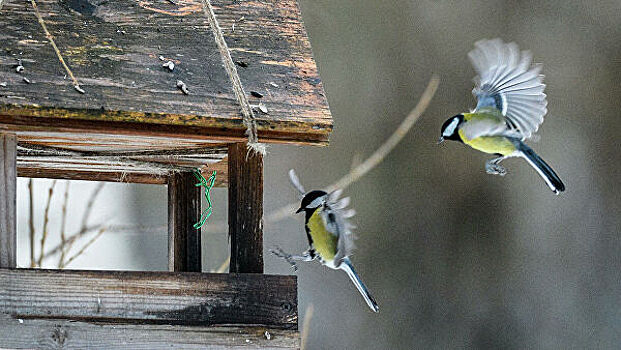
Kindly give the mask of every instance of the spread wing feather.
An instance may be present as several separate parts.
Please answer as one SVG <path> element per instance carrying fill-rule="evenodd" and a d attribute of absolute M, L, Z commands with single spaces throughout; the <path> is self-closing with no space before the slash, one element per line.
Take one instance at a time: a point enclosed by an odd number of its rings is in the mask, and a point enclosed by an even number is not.
<path fill-rule="evenodd" d="M 348 220 L 355 213 L 351 210 L 345 210 L 350 201 L 349 197 L 339 199 L 339 197 L 342 193 L 342 190 L 337 190 L 329 194 L 328 194 L 324 208 L 321 213 L 326 229 L 333 234 L 338 237 L 337 248 L 337 252 L 334 258 L 335 263 L 338 267 L 344 258 L 349 257 L 354 248 L 354 237 L 352 231 L 354 227 Z"/>
<path fill-rule="evenodd" d="M 547 103 L 544 91 L 545 87 L 541 73 L 542 65 L 531 66 L 532 55 L 527 51 L 520 51 L 516 43 L 505 43 L 498 39 L 478 41 L 475 45 L 475 49 L 468 55 L 478 75 L 475 79 L 475 86 L 473 93 L 478 101 L 476 110 L 487 107 L 492 107 L 498 109 L 506 119 L 506 125 L 523 139 L 529 138 L 537 131 L 547 112 Z"/>

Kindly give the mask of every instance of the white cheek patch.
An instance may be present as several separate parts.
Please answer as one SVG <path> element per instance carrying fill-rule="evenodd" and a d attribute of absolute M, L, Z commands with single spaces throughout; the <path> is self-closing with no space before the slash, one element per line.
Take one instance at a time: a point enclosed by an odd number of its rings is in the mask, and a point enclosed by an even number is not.
<path fill-rule="evenodd" d="M 457 126 L 459 122 L 459 120 L 458 118 L 454 118 L 451 123 L 448 125 L 443 134 L 444 137 L 453 135 Z"/>
<path fill-rule="evenodd" d="M 308 208 L 316 208 L 323 204 L 324 199 L 324 195 L 313 200 L 307 207 Z"/>

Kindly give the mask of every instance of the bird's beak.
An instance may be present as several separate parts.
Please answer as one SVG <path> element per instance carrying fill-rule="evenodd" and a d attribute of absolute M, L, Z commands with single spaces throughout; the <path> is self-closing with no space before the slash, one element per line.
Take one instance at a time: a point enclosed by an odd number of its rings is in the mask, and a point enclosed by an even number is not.
<path fill-rule="evenodd" d="M 444 138 L 445 137 L 441 136 L 440 137 L 437 144 L 442 144 L 444 142 Z"/>
<path fill-rule="evenodd" d="M 301 207 L 295 212 L 296 214 L 299 213 L 305 209 Z"/>

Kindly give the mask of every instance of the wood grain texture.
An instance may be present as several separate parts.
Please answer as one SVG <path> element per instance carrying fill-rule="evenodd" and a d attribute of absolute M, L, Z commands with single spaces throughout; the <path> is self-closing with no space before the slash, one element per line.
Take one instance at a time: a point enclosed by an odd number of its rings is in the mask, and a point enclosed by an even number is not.
<path fill-rule="evenodd" d="M 38 0 L 39 9 L 64 58 L 86 92 L 82 96 L 71 85 L 34 15 L 30 2 L 9 0 L 0 11 L 0 35 L 5 49 L 0 54 L 0 82 L 6 82 L 6 87 L 0 87 L 0 123 L 27 130 L 45 123 L 54 128 L 89 129 L 90 122 L 104 122 L 114 130 L 124 130 L 130 133 L 165 131 L 179 136 L 194 129 L 206 139 L 212 135 L 237 141 L 243 140 L 245 131 L 238 106 L 198 0 L 175 2 L 152 0 L 115 0 L 107 1 L 85 0 Z M 245 66 L 237 69 L 252 104 L 264 103 L 269 113 L 257 112 L 259 137 L 263 141 L 325 143 L 333 125 L 296 0 L 263 0 L 255 1 L 213 0 L 213 4 L 234 60 Z M 177 79 L 186 83 L 191 94 L 185 96 L 176 86 Z M 172 72 L 164 68 L 159 56 L 177 65 Z M 19 58 L 26 69 L 20 74 L 14 69 Z M 140 128 L 127 129 L 132 124 L 139 124 Z M 258 98 L 251 91 L 259 92 L 264 97 Z M 32 83 L 25 83 L 24 76 Z"/>
<path fill-rule="evenodd" d="M 134 164 L 129 164 L 113 160 L 100 159 L 96 160 L 79 158 L 60 157 L 43 159 L 34 157 L 18 157 L 17 165 L 18 169 L 18 176 L 23 177 L 60 179 L 75 180 L 100 181 L 151 184 L 168 184 L 168 177 L 176 171 L 161 171 L 155 172 L 149 167 L 138 167 Z M 176 165 L 183 165 L 186 169 L 194 167 L 199 168 L 205 177 L 209 177 L 212 171 L 218 171 L 214 187 L 227 187 L 228 179 L 228 166 L 225 158 L 221 160 L 200 158 L 200 159 L 187 158 L 174 161 Z M 164 157 L 160 158 L 152 157 L 148 158 L 136 158 L 171 166 L 170 158 Z M 216 163 L 209 163 L 216 160 Z"/>
<path fill-rule="evenodd" d="M 259 154 L 248 154 L 246 143 L 229 144 L 228 158 L 229 176 L 229 232 L 231 244 L 231 251 L 230 272 L 241 273 L 263 273 L 263 157 Z"/>
<path fill-rule="evenodd" d="M 0 313 L 16 318 L 46 318 L 123 323 L 142 323 L 210 326 L 221 325 L 261 325 L 278 328 L 297 329 L 297 301 L 296 278 L 292 276 L 283 276 L 252 274 L 220 274 L 108 271 L 87 271 L 16 269 L 0 269 Z"/>
<path fill-rule="evenodd" d="M 191 172 L 183 172 L 173 174 L 169 177 L 168 188 L 168 222 L 169 254 L 168 252 L 169 271 L 180 272 L 201 272 L 201 229 L 194 228 L 193 225 L 200 220 L 201 212 L 201 188 L 196 186 L 197 180 Z"/>
<path fill-rule="evenodd" d="M 16 173 L 17 140 L 15 134 L 0 133 L 0 268 L 16 268 L 16 253 L 17 249 L 16 240 L 16 191 L 17 171 Z"/>
<path fill-rule="evenodd" d="M 218 350 L 231 349 L 248 350 L 259 349 L 264 350 L 299 349 L 300 344 L 299 333 L 295 330 L 287 330 L 259 327 L 201 327 L 166 325 L 137 325 L 90 323 L 74 321 L 48 319 L 20 319 L 0 315 L 0 348 L 23 349 L 117 349 L 132 350 L 147 349 L 199 349 Z M 267 330 L 269 339 L 264 335 Z"/>

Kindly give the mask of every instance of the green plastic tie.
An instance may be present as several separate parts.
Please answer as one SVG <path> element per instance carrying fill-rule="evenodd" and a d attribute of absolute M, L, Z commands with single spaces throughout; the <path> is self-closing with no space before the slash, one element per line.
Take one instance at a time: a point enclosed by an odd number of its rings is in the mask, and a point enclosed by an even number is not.
<path fill-rule="evenodd" d="M 199 182 L 195 185 L 198 187 L 203 187 L 205 190 L 205 198 L 208 204 L 208 208 L 203 211 L 201 215 L 200 221 L 194 224 L 193 227 L 196 229 L 200 229 L 205 223 L 207 219 L 211 216 L 212 212 L 212 204 L 210 196 L 210 190 L 214 185 L 216 177 L 216 171 L 213 172 L 209 179 L 205 179 L 200 170 L 196 169 L 193 173 Z"/>

